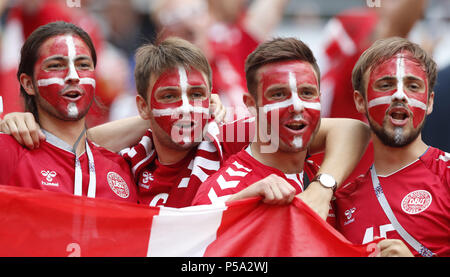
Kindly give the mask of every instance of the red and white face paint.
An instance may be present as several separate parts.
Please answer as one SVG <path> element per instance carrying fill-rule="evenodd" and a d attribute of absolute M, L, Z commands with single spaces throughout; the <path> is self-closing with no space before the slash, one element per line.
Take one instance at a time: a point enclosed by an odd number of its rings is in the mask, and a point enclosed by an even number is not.
<path fill-rule="evenodd" d="M 375 67 L 370 74 L 367 92 L 368 112 L 375 122 L 382 126 L 386 115 L 393 126 L 398 127 L 404 126 L 412 119 L 413 127 L 417 128 L 424 119 L 426 115 L 428 94 L 427 76 L 422 66 L 407 53 L 402 52 Z M 399 103 L 404 103 L 404 105 L 399 105 Z"/>
<path fill-rule="evenodd" d="M 66 118 L 73 119 L 77 119 L 86 114 L 93 100 L 96 82 L 95 81 L 95 75 L 89 47 L 78 36 L 66 35 L 60 35 L 51 38 L 42 45 L 40 51 L 40 56 L 35 66 L 35 77 L 39 91 L 39 95 L 47 101 L 50 105 L 54 107 L 59 114 Z"/>
<path fill-rule="evenodd" d="M 296 149 L 302 149 L 307 146 L 318 126 L 320 121 L 321 105 L 317 78 L 312 67 L 309 63 L 300 61 L 284 61 L 266 65 L 260 69 L 260 80 L 262 91 L 262 107 L 267 121 L 278 124 L 279 137 L 285 144 Z M 275 134 L 271 134 L 272 139 Z M 271 126 L 272 131 L 274 126 Z"/>
<path fill-rule="evenodd" d="M 161 74 L 153 86 L 151 97 L 151 110 L 156 122 L 171 138 L 174 142 L 182 145 L 194 142 L 199 142 L 203 140 L 203 130 L 207 123 L 209 118 L 209 95 L 207 83 L 202 73 L 194 68 L 190 68 L 187 72 L 184 67 L 180 66 L 177 68 L 169 69 Z"/>

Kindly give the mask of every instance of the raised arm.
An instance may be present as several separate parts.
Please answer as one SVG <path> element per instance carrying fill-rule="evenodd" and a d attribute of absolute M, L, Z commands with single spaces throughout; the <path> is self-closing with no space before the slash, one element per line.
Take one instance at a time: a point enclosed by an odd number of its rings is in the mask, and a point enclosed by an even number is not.
<path fill-rule="evenodd" d="M 361 159 L 368 145 L 370 138 L 370 129 L 368 125 L 358 120 L 343 118 L 322 118 L 320 128 L 309 149 L 310 154 L 325 152 L 324 159 L 322 163 L 320 172 L 331 174 L 336 179 L 338 186 L 349 176 Z"/>
<path fill-rule="evenodd" d="M 97 144 L 113 152 L 117 152 L 127 147 L 137 144 L 148 128 L 148 122 L 137 116 L 106 123 L 87 130 L 88 138 Z M 16 112 L 5 115 L 3 119 L 0 123 L 0 131 L 7 134 L 11 134 L 20 144 L 30 149 L 38 148 L 42 140 L 45 140 L 45 136 L 41 130 L 39 125 L 31 113 L 24 113 Z"/>
<path fill-rule="evenodd" d="M 260 41 L 264 41 L 270 36 L 274 30 L 279 24 L 282 19 L 285 7 L 290 0 L 254 0 L 250 5 L 247 11 L 247 15 L 244 21 L 245 26 L 248 32 Z"/>
<path fill-rule="evenodd" d="M 92 141 L 109 150 L 114 152 L 118 152 L 123 149 L 137 144 L 149 127 L 149 121 L 143 119 L 139 116 L 135 116 L 110 122 L 88 129 L 88 138 Z"/>
<path fill-rule="evenodd" d="M 335 118 L 322 118 L 320 128 L 310 147 L 310 153 L 325 151 L 325 156 L 318 173 L 326 173 L 331 175 L 335 178 L 338 188 L 352 172 L 359 162 L 365 151 L 370 139 L 370 130 L 368 126 L 359 120 Z M 310 183 L 304 192 L 299 194 L 299 197 L 323 218 L 327 217 L 329 209 L 329 204 L 333 194 L 331 189 L 323 187 L 317 180 Z"/>
<path fill-rule="evenodd" d="M 385 1 L 380 8 L 380 20 L 375 31 L 374 40 L 394 36 L 407 37 L 414 24 L 423 17 L 427 4 L 428 0 L 400 0 L 398 1 Z"/>

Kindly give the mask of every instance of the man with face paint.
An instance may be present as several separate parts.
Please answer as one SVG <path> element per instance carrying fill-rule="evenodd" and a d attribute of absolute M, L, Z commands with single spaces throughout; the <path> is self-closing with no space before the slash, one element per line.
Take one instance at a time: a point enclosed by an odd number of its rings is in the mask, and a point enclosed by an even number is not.
<path fill-rule="evenodd" d="M 302 42 L 293 38 L 279 38 L 261 44 L 246 60 L 247 87 L 250 93 L 245 99 L 245 103 L 255 114 L 258 129 L 256 139 L 247 147 L 228 159 L 222 168 L 202 184 L 194 200 L 194 204 L 218 203 L 261 195 L 265 203 L 280 204 L 290 203 L 297 194 L 325 219 L 334 190 L 348 175 L 359 160 L 364 148 L 359 148 L 358 137 L 362 136 L 366 127 L 358 121 L 347 119 L 324 119 L 321 126 L 321 111 L 319 81 L 320 72 L 311 50 Z M 308 169 L 310 173 L 315 174 L 317 169 L 309 168 L 310 164 L 305 162 L 308 152 L 313 153 L 318 149 L 316 143 L 325 140 L 325 136 L 318 129 L 326 130 L 338 125 L 343 133 L 353 133 L 355 137 L 348 136 L 347 145 L 337 145 L 337 152 L 326 153 L 327 157 L 319 170 L 317 177 L 311 182 L 306 190 L 303 183 L 303 168 Z M 330 145 L 333 140 L 326 140 Z M 337 158 L 333 162 L 333 156 Z"/>
<path fill-rule="evenodd" d="M 55 22 L 39 27 L 29 36 L 22 47 L 20 64 L 17 76 L 21 85 L 21 94 L 25 98 L 26 110 L 31 113 L 40 124 L 45 137 L 38 149 L 30 150 L 23 148 L 9 135 L 1 134 L 0 167 L 0 183 L 4 184 L 72 194 L 79 196 L 96 197 L 133 202 L 137 202 L 136 192 L 128 165 L 122 157 L 103 148 L 98 147 L 87 140 L 86 136 L 85 117 L 94 100 L 96 53 L 90 37 L 80 28 L 72 24 L 64 22 Z"/>
<path fill-rule="evenodd" d="M 355 103 L 358 111 L 366 115 L 371 127 L 374 150 L 374 163 L 367 173 L 337 191 L 334 206 L 338 229 L 353 243 L 367 243 L 378 237 L 388 238 L 378 243 L 381 256 L 450 256 L 450 211 L 449 183 L 450 179 L 450 154 L 425 144 L 420 136 L 427 115 L 432 112 L 434 96 L 433 88 L 436 80 L 436 64 L 428 54 L 417 45 L 404 39 L 394 37 L 377 41 L 362 54 L 355 66 L 352 77 Z"/>

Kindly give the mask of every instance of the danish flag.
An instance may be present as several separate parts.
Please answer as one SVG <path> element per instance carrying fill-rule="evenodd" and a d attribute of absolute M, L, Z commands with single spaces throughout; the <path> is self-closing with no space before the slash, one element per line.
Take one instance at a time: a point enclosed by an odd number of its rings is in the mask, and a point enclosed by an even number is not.
<path fill-rule="evenodd" d="M 172 256 L 190 257 L 201 256 L 232 257 L 243 256 L 261 257 L 284 256 L 372 256 L 377 254 L 375 244 L 353 245 L 296 197 L 291 205 L 268 205 L 256 198 L 242 200 L 221 205 L 206 205 L 183 208 L 153 207 L 95 198 L 90 198 L 46 191 L 0 185 L 0 256 L 29 256 L 38 257 L 83 256 L 157 256 L 161 257 Z"/>

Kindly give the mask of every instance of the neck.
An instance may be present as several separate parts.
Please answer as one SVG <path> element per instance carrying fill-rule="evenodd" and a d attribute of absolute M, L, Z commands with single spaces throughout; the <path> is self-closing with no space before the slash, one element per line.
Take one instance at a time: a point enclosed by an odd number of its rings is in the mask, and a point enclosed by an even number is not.
<path fill-rule="evenodd" d="M 41 127 L 54 135 L 69 144 L 73 146 L 80 135 L 85 128 L 85 118 L 81 119 L 77 121 L 69 121 L 61 120 L 57 118 L 41 112 L 39 114 L 40 123 Z M 85 143 L 86 134 L 84 134 L 80 141 L 76 150 L 76 154 L 79 155 L 85 151 Z"/>
<path fill-rule="evenodd" d="M 376 171 L 378 175 L 387 175 L 392 173 L 412 163 L 416 160 L 425 152 L 428 147 L 422 140 L 420 135 L 412 142 L 406 146 L 400 147 L 391 147 L 386 145 L 382 143 L 374 133 L 372 133 L 372 138 L 374 150 L 374 163 Z"/>
<path fill-rule="evenodd" d="M 250 145 L 252 152 L 253 157 L 257 160 L 263 164 L 277 169 L 287 174 L 296 173 L 303 171 L 304 163 L 306 155 L 306 151 L 296 152 L 286 152 L 279 149 L 275 152 L 271 153 L 264 153 L 261 151 L 262 143 L 258 142 L 255 142 Z"/>
<path fill-rule="evenodd" d="M 154 134 L 153 139 L 153 140 L 156 152 L 160 163 L 166 165 L 174 164 L 180 161 L 184 158 L 186 157 L 190 150 L 192 150 L 192 147 L 185 149 L 176 149 L 168 146 L 160 142 L 158 138 Z"/>

